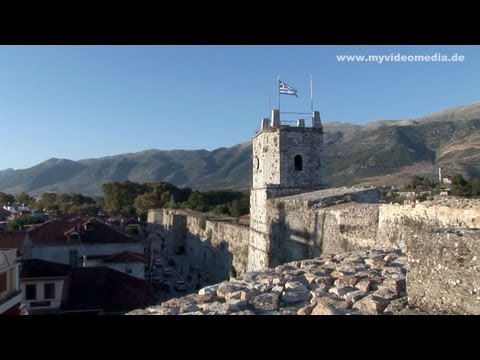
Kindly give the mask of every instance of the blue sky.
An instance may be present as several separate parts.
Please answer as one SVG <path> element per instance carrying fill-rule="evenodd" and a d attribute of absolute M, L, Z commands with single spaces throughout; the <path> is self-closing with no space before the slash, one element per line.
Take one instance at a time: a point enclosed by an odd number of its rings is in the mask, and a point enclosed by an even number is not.
<path fill-rule="evenodd" d="M 480 100 L 480 46 L 275 46 L 257 45 L 253 46 L 0 46 L 0 169 L 29 167 L 53 157 L 76 160 L 152 149 L 212 149 L 231 146 L 249 140 L 268 111 L 268 88 L 271 87 L 271 104 L 277 105 L 277 74 L 286 83 L 298 89 L 300 97 L 282 96 L 282 111 L 309 111 L 310 98 L 309 77 L 313 75 L 315 109 L 320 110 L 323 121 L 339 121 L 360 124 L 382 119 L 406 119 L 421 116 L 447 108 Z M 337 62 L 336 54 L 368 54 L 451 54 L 465 55 L 465 62 L 389 62 L 385 63 Z"/>

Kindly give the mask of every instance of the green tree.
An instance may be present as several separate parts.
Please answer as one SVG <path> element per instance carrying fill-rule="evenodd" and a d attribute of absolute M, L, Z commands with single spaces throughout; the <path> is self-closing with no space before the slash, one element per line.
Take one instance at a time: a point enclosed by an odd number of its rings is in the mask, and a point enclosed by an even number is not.
<path fill-rule="evenodd" d="M 230 214 L 230 210 L 228 205 L 224 204 L 222 205 L 218 205 L 214 207 L 211 211 L 213 214 L 218 215 L 228 215 Z"/>
<path fill-rule="evenodd" d="M 9 223 L 9 229 L 12 230 L 20 230 L 26 225 L 36 224 L 44 222 L 44 220 L 40 218 L 36 217 L 28 216 L 22 216 L 24 217 L 17 218 L 13 220 Z"/>
<path fill-rule="evenodd" d="M 472 196 L 478 197 L 479 195 L 480 197 L 480 179 L 473 179 L 471 180 L 471 184 Z"/>
<path fill-rule="evenodd" d="M 15 201 L 15 196 L 2 192 L 0 192 L 0 207 L 2 207 L 6 205 L 13 204 Z"/>
<path fill-rule="evenodd" d="M 183 202 L 187 200 L 192 192 L 190 188 L 180 189 L 170 183 L 164 182 L 151 182 L 145 184 L 145 193 L 139 195 L 135 198 L 134 205 L 137 214 L 145 218 L 149 209 L 176 206 L 175 203 Z M 171 203 L 173 199 L 174 204 Z"/>
<path fill-rule="evenodd" d="M 69 213 L 71 212 L 72 202 L 72 197 L 71 195 L 67 193 L 63 193 L 58 196 L 57 204 L 58 206 L 57 210 L 61 211 L 63 213 Z"/>
<path fill-rule="evenodd" d="M 452 185 L 451 187 L 452 195 L 463 197 L 470 197 L 472 194 L 472 187 L 470 183 L 466 180 L 464 178 L 462 174 L 457 174 L 452 177 Z"/>
<path fill-rule="evenodd" d="M 18 204 L 26 206 L 29 206 L 35 203 L 35 199 L 25 192 L 21 192 L 21 193 L 17 195 L 15 199 Z"/>
<path fill-rule="evenodd" d="M 90 197 L 82 195 L 84 194 L 78 193 L 73 193 L 71 196 L 72 201 L 72 205 L 76 206 L 80 206 L 86 204 L 93 204 L 96 202 Z"/>
<path fill-rule="evenodd" d="M 39 196 L 38 200 L 35 205 L 35 209 L 39 210 L 54 211 L 59 209 L 58 200 L 59 196 L 55 193 L 49 192 L 44 192 Z"/>
<path fill-rule="evenodd" d="M 250 209 L 250 198 L 248 194 L 243 196 L 239 199 L 234 200 L 229 208 L 230 209 L 230 213 L 231 215 L 236 217 L 244 215 L 249 213 Z"/>
<path fill-rule="evenodd" d="M 95 198 L 95 202 L 98 208 L 100 209 L 104 209 L 105 201 L 104 202 L 104 197 L 98 196 L 96 197 Z"/>
<path fill-rule="evenodd" d="M 423 185 L 424 177 L 418 175 L 414 175 L 412 178 L 412 189 L 416 189 L 422 185 Z"/>
<path fill-rule="evenodd" d="M 136 211 L 136 213 L 144 218 L 145 218 L 147 214 L 149 209 L 159 208 L 163 207 L 161 199 L 159 199 L 159 197 L 152 193 L 146 193 L 136 197 L 134 201 L 134 207 Z"/>
<path fill-rule="evenodd" d="M 131 216 L 135 214 L 134 201 L 137 196 L 146 192 L 146 186 L 136 183 L 128 181 L 123 181 L 121 182 L 116 182 L 104 183 L 102 186 L 102 190 L 104 194 L 104 208 L 110 215 L 120 215 Z"/>
<path fill-rule="evenodd" d="M 100 210 L 100 208 L 95 204 L 83 203 L 85 204 L 79 205 L 72 205 L 69 209 L 69 213 L 86 214 L 97 214 Z"/>
<path fill-rule="evenodd" d="M 207 202 L 205 196 L 201 192 L 195 191 L 189 196 L 189 197 L 187 201 L 185 203 L 185 207 L 186 207 L 192 210 L 201 212 L 205 212 L 209 209 L 208 208 Z"/>

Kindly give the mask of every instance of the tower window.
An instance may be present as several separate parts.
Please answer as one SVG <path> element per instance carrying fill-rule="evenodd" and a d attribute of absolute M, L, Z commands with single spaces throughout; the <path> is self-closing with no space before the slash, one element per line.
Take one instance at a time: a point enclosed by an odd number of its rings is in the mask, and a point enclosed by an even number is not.
<path fill-rule="evenodd" d="M 294 158 L 294 165 L 295 171 L 303 171 L 303 160 L 301 155 L 296 155 Z"/>

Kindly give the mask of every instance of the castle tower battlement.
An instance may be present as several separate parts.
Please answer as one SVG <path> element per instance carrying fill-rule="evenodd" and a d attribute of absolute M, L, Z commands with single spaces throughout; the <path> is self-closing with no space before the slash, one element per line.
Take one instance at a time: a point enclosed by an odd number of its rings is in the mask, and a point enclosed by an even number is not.
<path fill-rule="evenodd" d="M 269 188 L 274 189 L 285 190 L 278 196 L 292 194 L 296 192 L 311 191 L 324 188 L 326 184 L 324 172 L 324 156 L 323 129 L 318 111 L 313 112 L 312 127 L 306 127 L 304 119 L 299 119 L 297 126 L 282 125 L 280 121 L 280 114 L 278 110 L 273 110 L 271 125 L 268 125 L 268 119 L 263 119 L 261 131 L 253 137 L 253 189 L 264 189 Z"/>

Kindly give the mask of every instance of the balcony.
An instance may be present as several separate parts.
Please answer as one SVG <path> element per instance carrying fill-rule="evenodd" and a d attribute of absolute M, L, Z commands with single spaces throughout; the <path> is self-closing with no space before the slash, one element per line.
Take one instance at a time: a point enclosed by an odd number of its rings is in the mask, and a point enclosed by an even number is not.
<path fill-rule="evenodd" d="M 18 289 L 1 298 L 0 301 L 0 314 L 4 313 L 6 311 L 15 305 L 21 302 L 22 298 L 22 294 L 21 289 Z"/>

